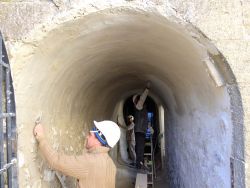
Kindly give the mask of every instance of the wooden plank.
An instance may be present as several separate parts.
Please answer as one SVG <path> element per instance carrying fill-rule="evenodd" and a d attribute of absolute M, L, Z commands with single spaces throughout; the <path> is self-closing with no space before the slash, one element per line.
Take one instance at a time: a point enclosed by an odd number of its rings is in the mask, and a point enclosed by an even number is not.
<path fill-rule="evenodd" d="M 137 173 L 136 179 L 136 183 L 135 188 L 147 188 L 147 174 L 145 174 Z"/>

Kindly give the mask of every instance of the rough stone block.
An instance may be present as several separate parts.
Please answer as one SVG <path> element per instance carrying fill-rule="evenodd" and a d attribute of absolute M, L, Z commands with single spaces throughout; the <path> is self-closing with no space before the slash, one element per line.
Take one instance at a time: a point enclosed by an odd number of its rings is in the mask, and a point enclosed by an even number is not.
<path fill-rule="evenodd" d="M 13 40 L 17 40 L 22 38 L 22 36 L 26 34 L 33 29 L 34 29 L 35 25 L 41 24 L 43 21 L 51 19 L 56 12 L 57 11 L 55 7 L 52 3 L 46 2 L 19 2 L 13 3 L 15 2 L 8 3 L 4 2 L 0 2 L 0 28 L 6 39 Z"/>

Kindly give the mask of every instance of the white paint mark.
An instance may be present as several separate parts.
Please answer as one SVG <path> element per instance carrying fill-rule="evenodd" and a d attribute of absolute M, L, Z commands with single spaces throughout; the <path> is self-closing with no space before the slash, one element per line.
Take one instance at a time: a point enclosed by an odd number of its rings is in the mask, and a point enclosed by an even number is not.
<path fill-rule="evenodd" d="M 23 153 L 20 151 L 18 151 L 18 164 L 19 168 L 22 168 L 23 167 L 25 162 Z"/>
<path fill-rule="evenodd" d="M 210 76 L 212 77 L 217 87 L 221 87 L 221 86 L 225 85 L 225 82 L 222 76 L 212 60 L 213 59 L 208 58 L 204 60 L 205 63 L 209 71 Z"/>
<path fill-rule="evenodd" d="M 45 175 L 43 177 L 44 181 L 50 182 L 54 180 L 55 178 L 55 172 L 50 170 L 45 169 L 43 174 Z"/>

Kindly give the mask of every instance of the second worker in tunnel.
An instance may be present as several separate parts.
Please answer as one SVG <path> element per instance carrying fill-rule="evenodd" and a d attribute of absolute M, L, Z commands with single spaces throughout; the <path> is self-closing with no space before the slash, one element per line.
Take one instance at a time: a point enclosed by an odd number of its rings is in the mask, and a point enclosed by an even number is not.
<path fill-rule="evenodd" d="M 125 126 L 120 123 L 119 122 L 119 118 L 117 118 L 117 122 L 118 126 L 119 126 L 124 129 L 126 130 L 126 136 L 128 148 L 129 159 L 133 160 L 132 161 L 132 163 L 130 163 L 130 165 L 135 166 L 136 162 L 135 144 L 135 140 L 134 125 L 135 127 L 134 121 L 134 117 L 132 115 L 128 115 L 130 116 L 127 116 L 127 124 L 128 122 L 127 126 Z"/>
<path fill-rule="evenodd" d="M 146 104 L 145 102 L 148 95 L 149 89 L 151 84 L 149 83 L 151 82 L 147 82 L 147 85 L 145 89 L 142 94 L 138 94 L 133 96 L 134 110 L 135 128 L 134 127 L 136 146 L 135 145 L 136 159 L 136 166 L 139 171 L 143 171 L 147 170 L 147 168 L 144 164 L 144 153 L 145 141 L 146 133 L 148 125 L 147 110 Z"/>

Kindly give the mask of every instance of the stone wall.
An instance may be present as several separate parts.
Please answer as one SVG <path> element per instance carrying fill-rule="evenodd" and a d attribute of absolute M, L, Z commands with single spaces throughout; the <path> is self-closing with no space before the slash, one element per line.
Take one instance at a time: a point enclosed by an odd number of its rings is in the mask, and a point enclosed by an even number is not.
<path fill-rule="evenodd" d="M 180 0 L 174 1 L 170 0 L 169 3 L 171 3 L 177 12 L 196 26 L 208 37 L 209 37 L 226 58 L 232 70 L 236 77 L 240 90 L 244 112 L 244 124 L 245 146 L 245 159 L 239 159 L 241 164 L 245 163 L 246 173 L 246 187 L 250 186 L 250 173 L 248 169 L 250 160 L 250 141 L 249 128 L 250 118 L 249 120 L 250 111 L 249 107 L 250 103 L 249 87 L 250 83 L 250 78 L 249 74 L 250 68 L 250 59 L 249 55 L 250 49 L 250 2 L 246 0 L 238 1 L 227 1 L 229 0 L 215 1 L 211 0 L 207 1 L 190 1 Z"/>
<path fill-rule="evenodd" d="M 64 0 L 44 1 L 46 0 L 36 0 L 32 1 L 0 1 L 0 28 L 4 36 L 9 53 L 11 63 L 14 64 L 19 55 L 31 57 L 32 53 L 19 46 L 30 44 L 30 48 L 35 48 L 34 41 L 38 40 L 46 35 L 47 31 L 51 30 L 67 20 L 73 20 L 86 14 L 109 8 L 124 6 L 136 9 L 140 9 L 151 12 L 158 12 L 163 15 L 178 22 L 182 20 L 187 23 L 191 23 L 206 35 L 212 42 L 222 53 L 227 60 L 237 80 L 241 95 L 244 113 L 245 158 L 238 158 L 240 165 L 245 163 L 246 181 L 246 187 L 250 186 L 250 173 L 249 169 L 250 155 L 250 130 L 249 126 L 250 122 L 250 93 L 249 95 L 250 76 L 250 2 L 246 0 L 222 0 L 218 1 L 214 0 L 149 0 L 145 1 L 141 0 L 129 1 L 120 0 L 98 1 L 100 0 L 90 1 L 72 0 L 70 1 Z M 20 71 L 21 67 L 15 69 L 14 75 Z M 15 80 L 14 76 L 14 84 L 19 84 L 20 80 Z"/>

